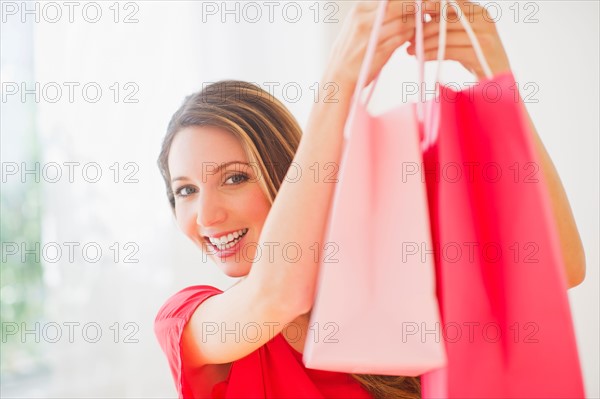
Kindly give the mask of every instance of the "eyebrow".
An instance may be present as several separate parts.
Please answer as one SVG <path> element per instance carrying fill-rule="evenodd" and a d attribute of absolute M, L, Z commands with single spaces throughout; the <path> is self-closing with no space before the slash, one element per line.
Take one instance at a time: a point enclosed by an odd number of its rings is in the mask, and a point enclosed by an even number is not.
<path fill-rule="evenodd" d="M 221 171 L 224 168 L 233 164 L 239 164 L 250 165 L 246 162 L 238 161 L 228 161 L 230 162 L 223 163 L 219 166 L 213 171 L 211 172 L 217 173 Z M 171 181 L 171 183 L 182 180 L 188 180 L 188 178 L 184 176 L 180 176 L 173 178 Z"/>

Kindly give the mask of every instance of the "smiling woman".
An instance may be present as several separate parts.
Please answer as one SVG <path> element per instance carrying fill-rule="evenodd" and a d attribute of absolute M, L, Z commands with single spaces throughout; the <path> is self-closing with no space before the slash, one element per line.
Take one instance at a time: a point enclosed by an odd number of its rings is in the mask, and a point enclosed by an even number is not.
<path fill-rule="evenodd" d="M 276 196 L 283 183 L 294 184 L 286 176 L 300 144 L 301 130 L 294 118 L 279 101 L 252 84 L 239 81 L 221 81 L 187 98 L 170 122 L 159 159 L 159 166 L 165 182 L 167 194 L 179 228 L 230 277 L 245 277 L 225 292 L 209 286 L 188 287 L 171 297 L 160 310 L 156 320 L 156 334 L 167 356 L 181 397 L 219 397 L 237 392 L 258 397 L 269 391 L 275 397 L 291 397 L 302 391 L 309 397 L 372 397 L 368 394 L 384 387 L 395 392 L 397 397 L 418 397 L 419 378 L 357 375 L 306 369 L 301 359 L 310 316 L 303 297 L 312 294 L 297 280 L 281 278 L 286 263 L 272 256 L 260 256 L 268 245 L 262 233 Z M 259 332 L 260 339 L 227 339 L 219 334 L 207 334 L 207 324 L 219 326 L 229 332 L 237 326 L 258 325 L 267 327 Z M 269 373 L 267 368 L 285 370 L 286 382 L 275 375 L 266 380 L 257 374 Z M 289 262 L 287 274 L 301 261 L 315 263 L 314 256 L 298 262 Z M 264 381 L 265 386 L 247 387 L 247 380 Z M 258 359 L 267 359 L 265 365 Z"/>
<path fill-rule="evenodd" d="M 244 243 L 257 243 L 265 220 L 278 189 L 288 168 L 273 168 L 272 165 L 290 165 L 300 140 L 301 130 L 296 121 L 283 105 L 252 84 L 236 81 L 223 81 L 207 87 L 204 91 L 188 97 L 170 122 L 159 159 L 159 167 L 165 180 L 168 198 L 180 229 L 219 265 L 229 277 L 241 277 L 247 275 L 255 255 L 256 246 L 238 246 L 237 250 L 212 245 L 211 242 L 230 241 L 229 234 L 241 234 L 244 229 Z M 239 250 L 244 255 L 240 261 Z"/>
<path fill-rule="evenodd" d="M 188 97 L 172 118 L 158 159 L 172 210 L 181 231 L 216 263 L 229 277 L 242 277 L 238 283 L 224 291 L 205 285 L 188 287 L 169 298 L 159 311 L 155 321 L 155 334 L 168 359 L 179 397 L 366 398 L 418 398 L 421 394 L 420 377 L 349 374 L 307 369 L 302 360 L 311 308 L 314 304 L 321 251 L 326 226 L 335 186 L 335 177 L 315 178 L 315 167 L 328 171 L 328 165 L 339 165 L 344 144 L 344 129 L 379 1 L 363 1 L 353 7 L 333 48 L 321 82 L 334 82 L 338 89 L 334 101 L 315 102 L 304 134 L 290 112 L 275 98 L 254 84 L 238 81 L 223 81 L 215 83 Z M 396 49 L 415 38 L 414 9 L 404 6 L 409 0 L 388 2 L 367 79 L 366 86 L 378 75 Z M 565 249 L 572 248 L 575 255 L 568 256 L 573 284 L 581 282 L 583 274 L 575 271 L 585 270 L 567 201 L 556 179 L 551 192 L 563 223 L 560 228 Z M 509 65 L 493 23 L 480 16 L 474 24 L 485 54 L 494 54 L 490 68 L 495 73 L 505 72 Z M 447 59 L 457 60 L 469 70 L 474 53 L 461 47 L 466 34 L 453 25 L 449 34 Z M 435 36 L 438 20 L 426 23 L 427 37 Z M 438 45 L 429 39 L 427 49 L 430 54 Z M 321 86 L 319 98 L 325 98 L 330 94 Z M 289 248 L 297 251 L 291 257 Z M 546 170 L 553 172 L 548 162 Z"/>

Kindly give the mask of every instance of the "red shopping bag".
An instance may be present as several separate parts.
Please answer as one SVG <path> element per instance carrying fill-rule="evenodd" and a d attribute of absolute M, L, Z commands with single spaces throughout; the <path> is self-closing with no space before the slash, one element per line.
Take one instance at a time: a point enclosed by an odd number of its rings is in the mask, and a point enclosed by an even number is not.
<path fill-rule="evenodd" d="M 433 259 L 422 260 L 414 258 L 408 261 L 402 258 L 402 250 L 413 251 L 419 242 L 431 244 L 430 220 L 428 216 L 425 182 L 413 179 L 404 183 L 399 178 L 402 167 L 422 163 L 416 107 L 410 103 L 379 116 L 371 116 L 359 100 L 375 48 L 375 41 L 384 16 L 386 3 L 382 1 L 354 96 L 354 100 L 345 132 L 346 140 L 326 233 L 326 252 L 320 264 L 317 292 L 312 311 L 303 357 L 304 365 L 309 368 L 352 373 L 415 376 L 444 365 L 445 359 L 442 340 L 423 340 L 421 325 L 439 325 L 439 311 L 436 297 Z"/>
<path fill-rule="evenodd" d="M 446 367 L 422 376 L 423 398 L 582 398 L 584 394 L 580 366 L 569 306 L 564 267 L 547 187 L 534 145 L 533 136 L 523 112 L 512 73 L 506 73 L 480 81 L 475 87 L 459 92 L 441 85 L 438 99 L 430 104 L 432 108 L 439 107 L 438 128 L 424 154 L 423 172 L 426 181 L 436 261 L 437 296 L 439 300 L 448 361 Z M 491 75 L 479 50 L 480 61 Z"/>

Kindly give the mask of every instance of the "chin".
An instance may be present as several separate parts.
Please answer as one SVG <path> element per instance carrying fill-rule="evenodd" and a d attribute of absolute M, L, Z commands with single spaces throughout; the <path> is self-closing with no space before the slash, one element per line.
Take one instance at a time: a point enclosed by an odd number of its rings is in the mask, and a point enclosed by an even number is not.
<path fill-rule="evenodd" d="M 236 272 L 228 273 L 227 272 L 225 273 L 228 277 L 235 278 L 239 278 L 244 277 L 248 275 L 248 273 L 234 273 Z"/>
<path fill-rule="evenodd" d="M 222 266 L 222 269 L 224 273 L 225 274 L 229 277 L 234 278 L 238 278 L 242 277 L 247 276 L 249 271 L 245 268 L 240 268 L 239 264 L 235 264 Z"/>

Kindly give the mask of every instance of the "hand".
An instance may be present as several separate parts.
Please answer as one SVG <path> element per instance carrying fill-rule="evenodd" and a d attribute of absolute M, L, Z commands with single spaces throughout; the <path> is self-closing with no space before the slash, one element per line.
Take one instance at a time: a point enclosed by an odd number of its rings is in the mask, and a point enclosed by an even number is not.
<path fill-rule="evenodd" d="M 352 8 L 342 27 L 341 31 L 333 46 L 326 72 L 326 76 L 340 80 L 345 84 L 349 84 L 353 88 L 357 81 L 377 12 L 380 3 L 375 1 L 361 1 Z M 415 6 L 411 0 L 394 0 L 388 2 L 384 21 L 381 28 L 375 53 L 367 79 L 366 86 L 370 83 L 380 71 L 395 50 L 410 39 L 413 35 L 415 23 L 414 18 Z"/>
<path fill-rule="evenodd" d="M 476 4 L 463 0 L 456 1 L 462 11 L 462 15 L 470 24 L 478 40 L 493 75 L 510 71 L 509 61 L 492 18 L 487 13 L 486 9 Z M 457 61 L 474 74 L 480 79 L 485 78 L 485 73 L 477 58 L 468 36 L 458 19 L 455 8 L 448 4 L 447 11 L 447 33 L 445 54 L 444 59 Z M 436 60 L 437 56 L 441 13 L 440 0 L 425 0 L 424 9 L 426 13 L 432 16 L 432 20 L 424 24 L 424 41 L 425 61 Z M 411 45 L 406 49 L 410 55 L 415 55 L 414 35 L 411 39 Z"/>

